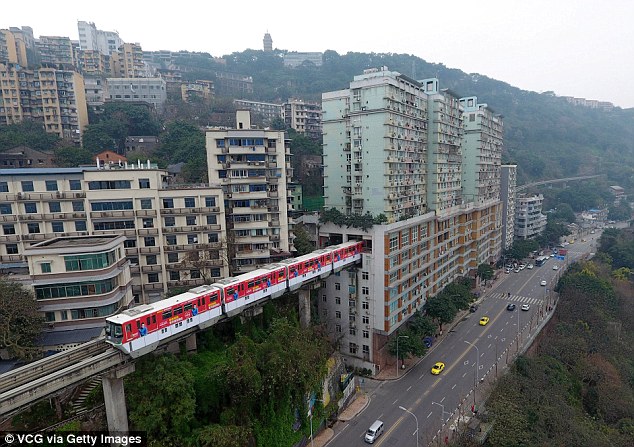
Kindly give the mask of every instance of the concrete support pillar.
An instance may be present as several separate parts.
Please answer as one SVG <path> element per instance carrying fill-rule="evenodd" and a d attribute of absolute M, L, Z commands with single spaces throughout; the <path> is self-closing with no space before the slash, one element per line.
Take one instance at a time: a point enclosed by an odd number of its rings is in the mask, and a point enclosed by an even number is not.
<path fill-rule="evenodd" d="M 102 378 L 102 382 L 108 427 L 110 434 L 119 433 L 128 433 L 128 427 L 127 409 L 126 405 L 123 378 L 134 371 L 134 364 L 130 364 L 123 368 L 111 372 Z"/>
<path fill-rule="evenodd" d="M 185 342 L 186 344 L 186 349 L 187 353 L 194 353 L 197 351 L 197 347 L 196 334 L 194 333 L 187 337 Z"/>
<path fill-rule="evenodd" d="M 299 310 L 300 324 L 302 328 L 306 328 L 310 326 L 311 320 L 310 297 L 310 291 L 306 288 L 301 288 L 298 290 L 299 300 Z"/>

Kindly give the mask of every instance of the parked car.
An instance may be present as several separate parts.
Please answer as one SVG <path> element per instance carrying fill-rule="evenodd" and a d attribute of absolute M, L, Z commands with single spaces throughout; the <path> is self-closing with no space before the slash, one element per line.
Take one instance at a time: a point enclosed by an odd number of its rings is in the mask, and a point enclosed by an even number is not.
<path fill-rule="evenodd" d="M 476 312 L 479 306 L 476 304 L 472 304 L 474 305 L 471 305 L 469 310 L 470 310 L 471 314 L 472 313 Z"/>
<path fill-rule="evenodd" d="M 533 269 L 534 267 L 535 266 L 531 263 L 529 264 L 528 264 L 526 268 L 529 269 Z"/>
<path fill-rule="evenodd" d="M 558 268 L 558 265 L 553 265 L 553 270 L 558 270 L 559 266 Z"/>

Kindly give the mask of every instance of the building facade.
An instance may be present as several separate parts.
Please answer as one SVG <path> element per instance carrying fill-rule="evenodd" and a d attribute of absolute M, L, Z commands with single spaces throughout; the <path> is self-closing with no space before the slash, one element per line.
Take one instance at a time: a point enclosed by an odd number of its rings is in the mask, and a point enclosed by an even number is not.
<path fill-rule="evenodd" d="M 53 66 L 57 67 L 61 66 L 66 69 L 74 69 L 77 65 L 76 55 L 70 38 L 57 36 L 41 36 L 36 41 L 36 47 L 40 56 L 40 63 L 44 65 Z"/>
<path fill-rule="evenodd" d="M 55 237 L 107 235 L 123 235 L 125 252 L 131 263 L 132 289 L 135 302 L 148 303 L 161 299 L 170 287 L 190 287 L 227 277 L 224 207 L 220 186 L 204 185 L 172 185 L 168 173 L 151 165 L 105 165 L 100 163 L 100 167 L 41 169 L 0 169 L 0 265 L 13 265 L 25 262 L 25 250 L 32 245 Z"/>
<path fill-rule="evenodd" d="M 279 104 L 244 100 L 237 99 L 233 101 L 237 108 L 249 110 L 254 115 L 260 115 L 265 125 L 270 125 L 273 120 L 282 118 L 283 114 L 283 105 Z"/>
<path fill-rule="evenodd" d="M 111 55 L 112 53 L 117 51 L 124 42 L 119 36 L 117 32 L 105 31 L 97 29 L 95 23 L 82 21 L 78 21 L 78 30 L 80 46 L 80 50 L 93 50 L 98 51 L 105 55 Z"/>
<path fill-rule="evenodd" d="M 291 99 L 287 102 L 283 104 L 282 116 L 287 126 L 304 135 L 310 138 L 317 140 L 321 139 L 322 129 L 322 111 L 321 104 L 305 102 L 298 99 Z"/>
<path fill-rule="evenodd" d="M 162 111 L 167 100 L 166 81 L 160 78 L 107 78 L 107 84 L 108 98 L 111 100 L 137 103 L 142 102 L 149 104 L 158 112 Z"/>
<path fill-rule="evenodd" d="M 232 275 L 253 270 L 258 267 L 290 256 L 293 250 L 292 239 L 291 222 L 288 217 L 288 190 L 292 175 L 289 142 L 285 140 L 284 132 L 251 128 L 250 111 L 237 111 L 236 116 L 236 129 L 208 129 L 206 133 L 206 147 L 210 182 L 221 184 L 224 195 L 227 220 L 227 237 L 230 247 L 230 259 L 233 259 Z"/>
<path fill-rule="evenodd" d="M 532 195 L 532 196 L 521 194 L 516 198 L 515 213 L 515 237 L 519 239 L 529 239 L 541 234 L 547 223 L 547 217 L 542 213 L 543 195 Z"/>
<path fill-rule="evenodd" d="M 513 244 L 514 238 L 515 208 L 516 199 L 517 165 L 501 165 L 500 197 L 502 204 L 502 228 L 503 250 L 509 250 Z"/>

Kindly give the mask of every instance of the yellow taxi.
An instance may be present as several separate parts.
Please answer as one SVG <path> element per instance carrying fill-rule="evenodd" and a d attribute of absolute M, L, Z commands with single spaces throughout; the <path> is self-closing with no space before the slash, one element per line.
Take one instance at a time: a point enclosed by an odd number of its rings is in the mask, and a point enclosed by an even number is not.
<path fill-rule="evenodd" d="M 437 362 L 431 369 L 431 373 L 434 375 L 438 375 L 439 374 L 444 370 L 445 366 L 445 364 L 441 362 Z"/>
<path fill-rule="evenodd" d="M 490 318 L 488 316 L 484 316 L 480 319 L 479 324 L 479 325 L 483 326 L 487 325 L 490 320 Z"/>

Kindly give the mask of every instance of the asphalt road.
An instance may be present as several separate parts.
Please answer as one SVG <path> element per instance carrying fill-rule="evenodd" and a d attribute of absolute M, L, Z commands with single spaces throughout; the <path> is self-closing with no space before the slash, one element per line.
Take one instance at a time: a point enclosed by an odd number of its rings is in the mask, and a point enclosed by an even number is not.
<path fill-rule="evenodd" d="M 511 362 L 522 344 L 543 318 L 554 297 L 552 289 L 562 272 L 570 262 L 595 251 L 594 244 L 601 232 L 597 230 L 596 234 L 588 234 L 567 247 L 568 253 L 565 260 L 549 259 L 543 266 L 504 275 L 492 289 L 486 289 L 481 299 L 479 309 L 465 318 L 440 342 L 431 349 L 429 354 L 398 380 L 383 382 L 369 389 L 370 401 L 368 407 L 355 418 L 337 429 L 329 445 L 347 447 L 364 444 L 364 435 L 369 426 L 378 419 L 384 422 L 385 431 L 373 445 L 395 447 L 427 446 L 444 440 L 437 437 L 442 428 L 442 438 L 446 435 L 458 417 L 471 415 L 471 405 L 478 406 L 477 399 L 480 393 L 473 392 L 475 383 L 488 384 Z M 436 361 L 444 362 L 446 366 L 441 375 L 432 375 L 430 371 Z M 490 319 L 487 325 L 481 326 L 478 320 L 487 315 Z M 507 310 L 507 303 L 516 303 L 515 311 Z M 526 311 L 520 310 L 524 303 L 531 307 Z M 542 280 L 548 281 L 546 286 L 540 286 Z"/>

